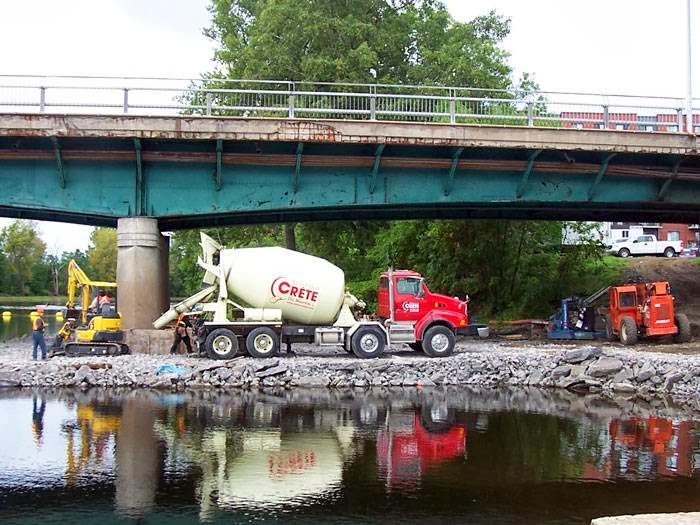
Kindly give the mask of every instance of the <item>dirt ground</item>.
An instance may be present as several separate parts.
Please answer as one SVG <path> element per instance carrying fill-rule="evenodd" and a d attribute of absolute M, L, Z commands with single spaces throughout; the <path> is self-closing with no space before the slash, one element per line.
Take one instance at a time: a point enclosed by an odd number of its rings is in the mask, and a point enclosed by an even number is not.
<path fill-rule="evenodd" d="M 676 300 L 677 310 L 687 315 L 691 323 L 692 334 L 696 337 L 700 337 L 700 264 L 695 264 L 695 259 L 689 258 L 640 257 L 631 259 L 629 269 L 624 273 L 623 278 L 641 278 L 646 281 L 666 281 L 670 283 L 672 292 Z"/>

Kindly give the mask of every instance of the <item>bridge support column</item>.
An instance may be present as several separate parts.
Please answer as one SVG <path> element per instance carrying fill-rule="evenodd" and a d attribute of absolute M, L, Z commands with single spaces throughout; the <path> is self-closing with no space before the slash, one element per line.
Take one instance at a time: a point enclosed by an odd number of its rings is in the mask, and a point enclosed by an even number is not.
<path fill-rule="evenodd" d="M 153 321 L 159 317 L 169 307 L 169 293 L 168 266 L 169 240 L 160 233 L 156 219 L 139 217 L 118 219 L 117 234 L 118 255 L 117 260 L 118 308 L 121 313 L 123 329 L 151 329 Z"/>

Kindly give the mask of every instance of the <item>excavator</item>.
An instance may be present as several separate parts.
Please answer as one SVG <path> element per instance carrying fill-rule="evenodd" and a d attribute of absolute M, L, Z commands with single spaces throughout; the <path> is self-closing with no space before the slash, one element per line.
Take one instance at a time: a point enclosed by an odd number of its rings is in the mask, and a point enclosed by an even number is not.
<path fill-rule="evenodd" d="M 114 355 L 129 354 L 129 347 L 123 342 L 124 334 L 121 328 L 121 317 L 115 308 L 101 308 L 98 303 L 96 311 L 90 309 L 99 290 L 116 289 L 117 283 L 91 280 L 78 265 L 75 260 L 71 260 L 68 265 L 68 283 L 67 290 L 68 296 L 66 322 L 57 335 L 54 343 L 50 350 L 50 356 L 64 355 L 68 356 L 91 355 Z M 77 308 L 76 301 L 78 294 L 80 295 L 80 309 Z"/>

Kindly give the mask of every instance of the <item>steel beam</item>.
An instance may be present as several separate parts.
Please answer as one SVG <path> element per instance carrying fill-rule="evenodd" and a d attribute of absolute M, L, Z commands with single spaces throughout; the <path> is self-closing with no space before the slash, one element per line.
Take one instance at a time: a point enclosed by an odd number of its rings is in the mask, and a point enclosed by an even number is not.
<path fill-rule="evenodd" d="M 613 153 L 606 156 L 599 168 L 597 175 L 588 192 L 588 202 L 592 201 L 595 194 L 595 190 L 600 183 L 604 177 L 607 171 L 609 163 L 617 154 Z"/>
<path fill-rule="evenodd" d="M 659 191 L 657 195 L 657 201 L 663 201 L 665 198 L 669 188 L 674 181 L 678 178 L 679 170 L 681 164 L 684 158 L 678 158 L 674 164 L 672 171 L 670 175 L 664 182 Z"/>
<path fill-rule="evenodd" d="M 60 144 L 56 136 L 51 137 L 51 141 L 54 147 L 55 159 L 56 159 L 57 171 L 59 182 L 60 188 L 64 189 L 66 185 L 66 175 L 64 169 Z"/>
<path fill-rule="evenodd" d="M 450 169 L 446 183 L 444 193 L 445 196 L 449 196 L 453 188 L 454 184 L 454 179 L 456 170 L 461 156 L 465 148 L 461 147 L 456 149 L 453 155 L 451 164 Z"/>
<path fill-rule="evenodd" d="M 293 192 L 297 193 L 300 183 L 300 179 L 302 163 L 302 156 L 304 147 L 304 143 L 300 142 L 297 146 L 296 150 L 295 159 L 295 168 L 293 182 Z"/>
<path fill-rule="evenodd" d="M 533 152 L 529 155 L 528 159 L 528 163 L 525 171 L 524 171 L 516 192 L 516 196 L 519 200 L 523 196 L 531 174 L 534 168 L 534 164 L 537 157 L 544 151 L 540 149 Z"/>
<path fill-rule="evenodd" d="M 222 163 L 223 143 L 223 139 L 217 139 L 216 144 L 216 164 L 214 176 L 215 182 L 215 191 L 220 191 L 222 187 Z"/>
<path fill-rule="evenodd" d="M 374 194 L 376 187 L 376 181 L 378 174 L 381 162 L 382 155 L 384 150 L 386 146 L 385 144 L 379 144 L 376 149 L 374 159 L 371 175 L 369 187 L 369 193 Z"/>

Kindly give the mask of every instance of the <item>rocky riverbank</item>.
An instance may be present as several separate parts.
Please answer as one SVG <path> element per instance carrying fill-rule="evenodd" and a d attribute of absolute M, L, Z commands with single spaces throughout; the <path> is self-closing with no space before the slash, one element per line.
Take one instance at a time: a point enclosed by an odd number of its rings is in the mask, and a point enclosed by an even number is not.
<path fill-rule="evenodd" d="M 412 386 L 423 387 L 468 386 L 481 387 L 524 386 L 617 394 L 645 398 L 669 394 L 688 403 L 700 402 L 700 355 L 661 353 L 666 348 L 659 344 L 659 352 L 639 351 L 607 344 L 597 345 L 519 344 L 477 341 L 461 341 L 454 356 L 442 359 L 432 359 L 397 347 L 383 359 L 360 360 L 341 351 L 321 351 L 303 344 L 296 347 L 297 355 L 262 360 L 243 357 L 222 361 L 182 356 L 134 355 L 109 358 L 55 358 L 45 361 L 32 361 L 29 357 L 29 342 L 15 341 L 0 346 L 0 387 L 109 387 L 150 388 L 179 391 L 201 389 L 255 389 L 288 388 L 375 389 Z"/>

